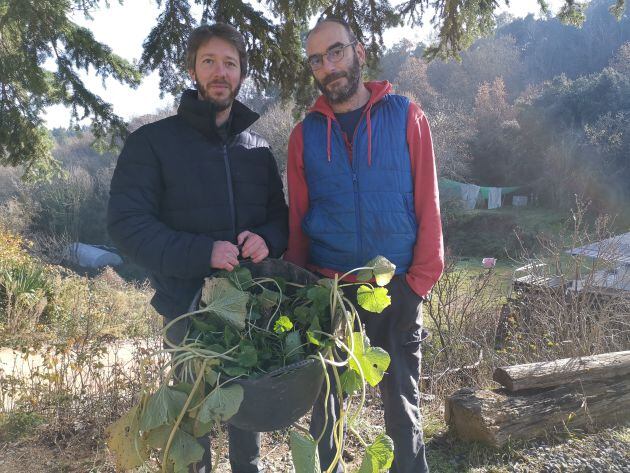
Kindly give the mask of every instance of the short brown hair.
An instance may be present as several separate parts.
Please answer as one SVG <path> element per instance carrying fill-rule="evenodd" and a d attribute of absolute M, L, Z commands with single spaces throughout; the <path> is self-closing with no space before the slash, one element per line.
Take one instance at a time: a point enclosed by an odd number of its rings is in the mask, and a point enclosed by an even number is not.
<path fill-rule="evenodd" d="M 245 40 L 243 36 L 237 29 L 230 25 L 225 23 L 218 23 L 211 25 L 202 25 L 194 29 L 189 36 L 186 51 L 186 65 L 189 70 L 195 70 L 197 52 L 200 47 L 212 38 L 217 37 L 232 44 L 238 52 L 239 56 L 241 76 L 243 78 L 247 75 L 248 63 L 248 58 Z"/>
<path fill-rule="evenodd" d="M 357 41 L 357 38 L 355 34 L 352 30 L 348 22 L 341 18 L 330 16 L 328 17 L 320 17 L 317 22 L 315 26 L 308 32 L 306 38 L 307 38 L 315 31 L 324 23 L 329 22 L 336 23 L 340 25 L 344 28 L 347 33 L 350 42 Z"/>

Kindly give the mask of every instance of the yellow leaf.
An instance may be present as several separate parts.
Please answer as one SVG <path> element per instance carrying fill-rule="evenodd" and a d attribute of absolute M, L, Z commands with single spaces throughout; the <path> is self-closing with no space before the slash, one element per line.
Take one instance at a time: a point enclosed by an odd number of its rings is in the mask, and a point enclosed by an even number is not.
<path fill-rule="evenodd" d="M 113 453 L 115 457 L 117 468 L 122 471 L 126 471 L 141 466 L 149 457 L 148 449 L 145 440 L 141 438 L 139 428 L 139 405 L 136 405 L 106 430 L 108 447 Z"/>

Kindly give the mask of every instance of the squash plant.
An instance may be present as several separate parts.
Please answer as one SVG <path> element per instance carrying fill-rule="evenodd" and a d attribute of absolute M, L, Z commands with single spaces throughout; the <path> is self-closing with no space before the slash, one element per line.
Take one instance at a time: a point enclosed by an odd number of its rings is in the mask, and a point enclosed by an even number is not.
<path fill-rule="evenodd" d="M 138 403 L 108 429 L 108 445 L 115 455 L 118 468 L 126 471 L 142 465 L 154 451 L 160 452 L 162 473 L 186 473 L 190 465 L 199 462 L 203 455 L 203 448 L 196 439 L 208 434 L 216 424 L 227 421 L 238 412 L 244 396 L 243 387 L 233 382 L 240 378 L 255 378 L 305 359 L 318 359 L 326 376 L 323 388 L 330 395 L 331 386 L 335 386 L 341 411 L 333 429 L 337 451 L 333 464 L 343 461 L 341 447 L 348 428 L 366 449 L 358 473 L 376 473 L 387 471 L 393 460 L 393 441 L 383 433 L 369 446 L 350 426 L 364 406 L 366 382 L 374 387 L 381 381 L 390 361 L 387 351 L 371 345 L 363 330 L 356 308 L 344 295 L 343 288 L 357 285 L 357 304 L 369 311 L 379 313 L 392 302 L 384 287 L 394 275 L 395 266 L 380 255 L 365 265 L 333 279 L 320 279 L 316 284 L 301 285 L 276 277 L 253 278 L 247 268 L 237 268 L 231 272 L 220 272 L 205 280 L 197 310 L 184 314 L 170 322 L 164 329 L 164 335 L 173 324 L 187 319 L 190 328 L 183 342 L 176 345 L 165 336 L 165 351 L 171 354 L 171 361 L 162 368 L 161 384 L 157 388 L 147 385 Z M 290 435 L 290 445 L 296 473 L 321 473 L 317 451 L 318 441 L 296 423 Z M 358 283 L 344 282 L 345 277 L 355 272 Z"/>

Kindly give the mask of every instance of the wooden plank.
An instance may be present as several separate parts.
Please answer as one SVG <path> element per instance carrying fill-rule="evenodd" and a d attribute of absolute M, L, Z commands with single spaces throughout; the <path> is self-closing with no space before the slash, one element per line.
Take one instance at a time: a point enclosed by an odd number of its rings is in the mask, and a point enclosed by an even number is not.
<path fill-rule="evenodd" d="M 496 368 L 493 374 L 493 379 L 510 391 L 517 391 L 525 389 L 535 389 L 551 387 L 578 382 L 587 382 L 630 375 L 630 351 L 621 351 L 585 357 L 570 358 L 557 360 L 549 362 L 542 362 Z"/>
<path fill-rule="evenodd" d="M 469 388 L 461 389 L 446 399 L 445 414 L 446 422 L 455 434 L 463 440 L 478 441 L 500 447 L 510 440 L 528 440 L 542 436 L 548 431 L 555 429 L 587 428 L 591 430 L 599 426 L 623 423 L 630 420 L 630 377 L 624 376 L 617 378 L 602 380 L 586 384 L 574 384 L 547 390 L 530 391 L 523 393 L 512 393 L 502 390 L 477 390 Z"/>

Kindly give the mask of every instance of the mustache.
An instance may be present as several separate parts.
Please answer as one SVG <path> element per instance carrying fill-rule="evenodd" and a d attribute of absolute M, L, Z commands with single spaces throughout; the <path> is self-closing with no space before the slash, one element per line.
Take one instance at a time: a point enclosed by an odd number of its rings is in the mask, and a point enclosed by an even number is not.
<path fill-rule="evenodd" d="M 334 81 L 340 78 L 348 78 L 348 74 L 346 72 L 342 71 L 338 71 L 330 74 L 322 80 L 322 84 L 325 86 Z"/>
<path fill-rule="evenodd" d="M 208 82 L 206 83 L 206 87 L 214 85 L 221 85 L 226 86 L 231 89 L 232 88 L 231 84 L 226 81 L 219 80 L 215 80 L 215 81 Z"/>

